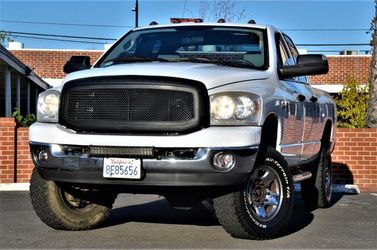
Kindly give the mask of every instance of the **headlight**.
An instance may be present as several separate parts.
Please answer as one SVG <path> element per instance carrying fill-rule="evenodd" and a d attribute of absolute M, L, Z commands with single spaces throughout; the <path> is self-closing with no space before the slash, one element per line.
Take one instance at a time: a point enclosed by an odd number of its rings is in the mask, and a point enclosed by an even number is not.
<path fill-rule="evenodd" d="M 234 114 L 236 106 L 236 104 L 232 98 L 228 96 L 217 96 L 219 97 L 211 98 L 211 117 L 212 117 L 216 120 L 223 120 L 230 119 Z"/>
<path fill-rule="evenodd" d="M 48 90 L 39 94 L 38 100 L 37 113 L 37 120 L 43 122 L 57 122 L 58 120 L 58 113 L 60 98 L 60 92 L 56 90 Z"/>
<path fill-rule="evenodd" d="M 261 104 L 261 100 L 260 96 L 251 93 L 241 92 L 228 92 L 224 93 L 220 93 L 216 94 L 210 96 L 211 116 L 211 125 L 250 125 L 257 124 L 259 121 L 261 110 L 260 111 Z"/>

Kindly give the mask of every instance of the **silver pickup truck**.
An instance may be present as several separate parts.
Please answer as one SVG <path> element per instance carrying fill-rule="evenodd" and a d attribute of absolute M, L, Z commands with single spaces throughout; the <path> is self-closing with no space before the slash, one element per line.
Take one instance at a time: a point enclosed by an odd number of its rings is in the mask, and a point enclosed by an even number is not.
<path fill-rule="evenodd" d="M 30 195 L 34 209 L 43 222 L 56 229 L 71 230 L 84 230 L 96 227 L 106 219 L 117 195 L 123 193 L 160 194 L 176 207 L 191 207 L 203 201 L 210 202 L 220 223 L 234 237 L 254 239 L 274 238 L 282 233 L 290 220 L 293 208 L 294 182 L 301 182 L 303 200 L 308 207 L 328 207 L 331 199 L 331 152 L 334 146 L 335 120 L 335 104 L 329 95 L 308 85 L 306 75 L 326 74 L 329 66 L 324 55 L 300 55 L 291 39 L 273 26 L 252 24 L 208 23 L 180 23 L 182 24 L 156 25 L 134 29 L 123 36 L 91 67 L 89 57 L 77 56 L 71 58 L 63 68 L 67 75 L 62 85 L 39 94 L 37 120 L 30 128 L 30 148 L 35 167 L 31 180 Z"/>

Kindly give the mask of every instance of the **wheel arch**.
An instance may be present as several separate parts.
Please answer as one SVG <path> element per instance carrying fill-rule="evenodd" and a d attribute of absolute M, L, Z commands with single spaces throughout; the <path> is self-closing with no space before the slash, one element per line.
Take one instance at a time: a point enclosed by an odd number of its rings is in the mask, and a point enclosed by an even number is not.
<path fill-rule="evenodd" d="M 329 147 L 330 150 L 331 148 L 331 144 L 333 136 L 334 138 L 333 133 L 335 132 L 333 129 L 333 121 L 330 119 L 328 119 L 325 124 L 322 135 L 321 140 L 321 147 Z"/>
<path fill-rule="evenodd" d="M 267 151 L 268 147 L 270 147 L 274 149 L 276 149 L 278 145 L 278 136 L 280 128 L 279 127 L 279 122 L 278 115 L 275 113 L 269 113 L 263 123 L 261 133 L 261 138 L 258 152 L 255 164 L 256 167 L 264 161 L 264 157 Z"/>

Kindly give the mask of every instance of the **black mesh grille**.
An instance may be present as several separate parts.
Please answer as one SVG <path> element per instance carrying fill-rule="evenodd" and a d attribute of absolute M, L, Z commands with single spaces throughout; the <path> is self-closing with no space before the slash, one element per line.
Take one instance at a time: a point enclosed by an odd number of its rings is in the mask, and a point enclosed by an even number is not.
<path fill-rule="evenodd" d="M 67 84 L 62 92 L 62 97 L 61 116 L 60 123 L 68 127 L 78 131 L 93 132 L 99 131 L 116 132 L 146 131 L 155 132 L 180 132 L 199 126 L 201 121 L 200 106 L 201 99 L 203 95 L 199 89 L 189 86 L 178 84 L 150 84 L 146 83 L 142 84 L 95 84 L 87 82 L 81 86 L 77 83 L 73 84 Z"/>
<path fill-rule="evenodd" d="M 193 93 L 172 90 L 152 89 L 122 89 L 118 88 L 110 89 L 100 89 L 73 90 L 69 92 L 68 105 L 68 120 L 73 121 L 93 121 L 106 119 L 107 120 L 135 121 L 146 122 L 151 121 L 156 122 L 179 121 L 187 121 L 194 118 Z"/>

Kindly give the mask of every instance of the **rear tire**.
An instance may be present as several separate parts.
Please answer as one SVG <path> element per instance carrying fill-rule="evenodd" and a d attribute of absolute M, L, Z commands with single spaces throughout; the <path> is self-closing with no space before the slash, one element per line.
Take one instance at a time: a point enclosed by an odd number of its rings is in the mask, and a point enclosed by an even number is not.
<path fill-rule="evenodd" d="M 115 200 L 116 196 L 112 194 L 107 195 L 98 191 L 85 190 L 66 184 L 59 184 L 50 180 L 43 180 L 36 169 L 34 169 L 31 177 L 30 194 L 32 204 L 35 211 L 38 216 L 44 223 L 53 228 L 61 230 L 87 230 L 98 226 L 106 219 L 110 211 Z"/>
<path fill-rule="evenodd" d="M 265 239 L 274 238 L 280 235 L 284 231 L 290 220 L 293 208 L 294 196 L 293 181 L 285 159 L 278 152 L 271 148 L 268 148 L 263 165 L 255 167 L 243 189 L 214 199 L 214 208 L 219 221 L 225 230 L 234 237 L 250 239 Z"/>
<path fill-rule="evenodd" d="M 325 208 L 329 207 L 331 204 L 332 186 L 331 163 L 331 155 L 328 150 L 328 147 L 324 146 L 321 150 L 317 160 L 312 170 L 312 178 L 301 182 L 301 194 L 305 205 L 308 209 Z"/>

